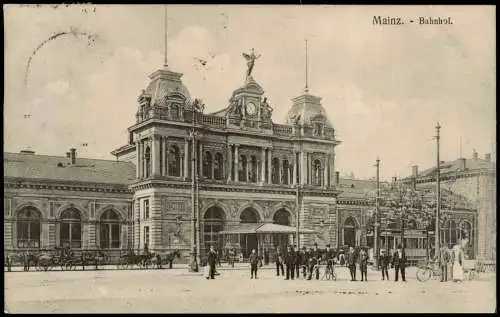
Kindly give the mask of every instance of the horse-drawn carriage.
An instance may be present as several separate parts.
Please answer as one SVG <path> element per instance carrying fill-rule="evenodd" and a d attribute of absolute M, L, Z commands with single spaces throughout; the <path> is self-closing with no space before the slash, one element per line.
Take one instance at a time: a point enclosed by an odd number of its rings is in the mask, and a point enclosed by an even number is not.
<path fill-rule="evenodd" d="M 7 254 L 6 259 L 6 263 L 9 269 L 12 264 L 21 263 L 24 271 L 30 271 L 32 266 L 37 271 L 47 271 L 59 268 L 62 270 L 74 270 L 78 267 L 81 266 L 84 271 L 86 267 L 92 267 L 97 270 L 100 266 L 108 263 L 108 257 L 102 250 L 85 250 L 77 252 L 68 248 L 57 247 L 53 250 L 46 250 L 32 251 L 28 250 L 20 252 Z"/>
<path fill-rule="evenodd" d="M 179 250 L 175 250 L 171 252 L 162 253 L 156 252 L 150 252 L 149 250 L 145 250 L 141 253 L 140 251 L 136 253 L 133 249 L 129 249 L 126 254 L 120 256 L 119 264 L 117 266 L 118 269 L 149 269 L 150 267 L 158 269 L 162 269 L 164 264 L 169 264 L 169 268 L 171 269 L 175 258 L 180 258 L 180 254 Z"/>

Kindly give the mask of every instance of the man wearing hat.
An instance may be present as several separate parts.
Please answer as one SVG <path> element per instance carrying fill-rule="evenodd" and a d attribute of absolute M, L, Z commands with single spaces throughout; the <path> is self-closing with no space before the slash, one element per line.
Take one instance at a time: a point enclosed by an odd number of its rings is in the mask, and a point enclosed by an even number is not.
<path fill-rule="evenodd" d="M 296 245 L 294 245 L 294 265 L 295 275 L 297 278 L 298 279 L 300 275 L 301 256 L 301 255 Z"/>
<path fill-rule="evenodd" d="M 316 264 L 319 264 L 320 262 L 321 257 L 321 253 L 318 247 L 317 243 L 314 243 L 314 248 L 311 252 L 310 264 L 309 271 L 309 281 L 312 277 L 313 271 L 315 271 L 316 279 L 319 280 L 319 269 L 317 268 L 315 269 Z"/>
<path fill-rule="evenodd" d="M 326 263 L 328 268 L 331 268 L 333 264 L 333 260 L 334 256 L 333 251 L 334 250 L 330 249 L 330 244 L 328 244 L 327 243 L 326 248 L 323 254 L 323 259 L 325 263 Z"/>
<path fill-rule="evenodd" d="M 294 260 L 295 262 L 294 255 L 294 251 L 293 251 L 291 246 L 288 246 L 287 249 L 286 256 L 285 254 L 286 262 L 285 260 L 286 270 L 286 276 L 285 280 L 294 279 Z"/>
<path fill-rule="evenodd" d="M 404 282 L 406 281 L 405 276 L 406 257 L 404 249 L 403 249 L 401 244 L 400 243 L 397 247 L 396 251 L 393 256 L 392 262 L 392 266 L 394 266 L 395 270 L 395 280 L 397 283 L 399 275 L 399 272 L 401 272 L 402 281 Z"/>
<path fill-rule="evenodd" d="M 382 273 L 382 280 L 386 280 L 385 279 L 389 280 L 388 272 L 388 268 L 391 261 L 390 257 L 387 252 L 383 249 L 379 252 L 381 252 L 379 260 Z"/>

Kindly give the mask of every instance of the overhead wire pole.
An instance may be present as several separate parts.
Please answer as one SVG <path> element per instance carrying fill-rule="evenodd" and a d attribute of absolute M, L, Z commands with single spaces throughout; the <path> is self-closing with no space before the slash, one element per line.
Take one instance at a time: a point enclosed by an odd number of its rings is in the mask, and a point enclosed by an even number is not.
<path fill-rule="evenodd" d="M 437 148 L 436 156 L 437 160 L 436 179 L 436 210 L 435 233 L 435 248 L 434 255 L 438 254 L 440 247 L 440 214 L 441 204 L 440 181 L 440 130 L 441 126 L 437 122 L 436 129 L 436 150 Z"/>
<path fill-rule="evenodd" d="M 164 68 L 167 69 L 168 67 L 168 56 L 167 52 L 168 46 L 167 48 L 168 38 L 168 20 L 167 9 L 167 5 L 165 5 L 164 8 L 165 27 L 165 31 L 164 48 Z"/>
<path fill-rule="evenodd" d="M 191 167 L 192 189 L 192 246 L 191 263 L 189 269 L 193 272 L 198 272 L 198 264 L 197 260 L 198 256 L 197 243 L 197 220 L 198 208 L 197 189 L 197 185 L 198 171 L 197 173 L 196 136 L 195 125 L 196 117 L 195 112 L 193 106 L 192 113 L 192 128 L 191 135 L 192 145 L 191 160 L 192 162 Z"/>

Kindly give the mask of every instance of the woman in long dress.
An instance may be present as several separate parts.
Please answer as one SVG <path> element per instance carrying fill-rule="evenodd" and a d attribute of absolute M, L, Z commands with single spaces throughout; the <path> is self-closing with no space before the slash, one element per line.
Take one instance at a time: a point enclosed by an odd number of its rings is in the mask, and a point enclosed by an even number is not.
<path fill-rule="evenodd" d="M 454 282 L 463 281 L 464 277 L 463 267 L 464 253 L 461 244 L 458 243 L 453 247 L 452 251 L 452 255 L 453 265 L 452 269 L 453 275 L 452 274 Z"/>

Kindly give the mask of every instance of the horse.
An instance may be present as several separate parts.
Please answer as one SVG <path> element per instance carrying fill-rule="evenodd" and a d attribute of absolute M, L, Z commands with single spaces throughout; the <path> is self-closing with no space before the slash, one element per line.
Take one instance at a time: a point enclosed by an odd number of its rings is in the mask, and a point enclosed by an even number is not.
<path fill-rule="evenodd" d="M 180 259 L 180 251 L 177 249 L 172 252 L 167 253 L 165 259 L 165 260 L 169 265 L 169 269 L 172 269 L 173 267 L 173 262 L 175 258 Z"/>

